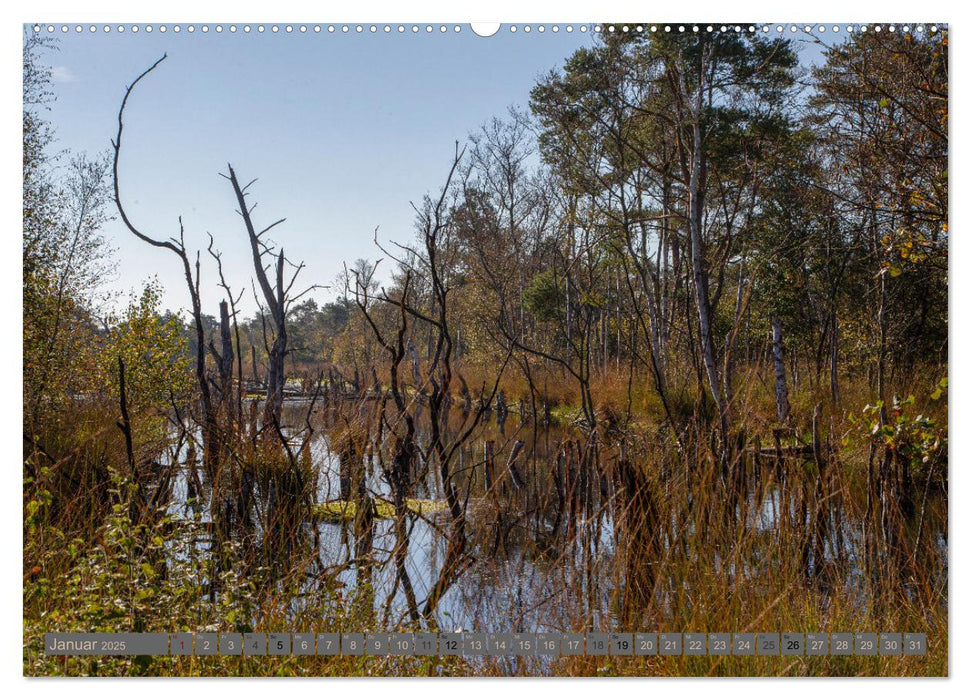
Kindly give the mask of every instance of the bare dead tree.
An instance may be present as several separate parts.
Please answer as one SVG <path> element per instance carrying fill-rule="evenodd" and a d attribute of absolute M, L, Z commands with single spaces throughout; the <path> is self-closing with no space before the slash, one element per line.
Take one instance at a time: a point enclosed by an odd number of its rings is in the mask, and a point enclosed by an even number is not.
<path fill-rule="evenodd" d="M 217 270 L 221 287 L 226 292 L 235 343 L 236 371 L 235 416 L 241 420 L 243 416 L 242 406 L 243 384 L 243 365 L 242 348 L 239 327 L 237 306 L 242 298 L 244 292 L 242 289 L 235 298 L 223 272 L 221 251 L 214 250 L 214 240 L 210 233 L 208 251 L 217 264 Z M 229 353 L 233 351 L 232 342 L 227 343 L 227 327 L 228 317 L 224 322 L 223 305 L 227 301 L 223 301 L 220 306 L 220 320 L 223 351 L 223 360 L 217 359 L 221 367 L 228 347 Z M 229 384 L 231 384 L 232 362 L 228 363 Z M 223 380 L 223 386 L 227 387 L 227 381 L 224 375 Z M 224 401 L 229 398 L 224 389 Z"/>
<path fill-rule="evenodd" d="M 387 338 L 373 318 L 369 293 L 375 268 L 362 271 L 353 270 L 355 302 L 375 336 L 380 346 L 388 353 L 389 365 L 389 392 L 381 397 L 378 411 L 379 421 L 379 437 L 386 427 L 391 432 L 393 445 L 391 459 L 384 475 L 390 485 L 395 509 L 395 535 L 396 541 L 393 553 L 396 573 L 395 587 L 400 584 L 404 590 L 410 617 L 414 623 L 419 619 L 418 605 L 406 566 L 408 545 L 408 529 L 406 521 L 407 499 L 412 487 L 412 476 L 418 452 L 415 440 L 415 419 L 407 405 L 400 377 L 400 368 L 408 351 L 405 341 L 409 326 L 405 302 L 409 294 L 411 279 L 410 271 L 406 273 L 398 306 L 400 315 L 393 341 Z M 396 410 L 396 419 L 390 422 L 387 417 L 387 403 L 389 395 L 393 399 Z M 405 423 L 403 431 L 398 428 L 401 422 Z M 417 359 L 414 372 L 417 372 Z"/>
<path fill-rule="evenodd" d="M 264 240 L 266 234 L 286 219 L 279 219 L 257 232 L 251 216 L 256 204 L 250 206 L 247 202 L 248 188 L 256 182 L 255 178 L 242 187 L 232 166 L 228 165 L 229 174 L 224 176 L 230 181 L 238 204 L 238 212 L 243 219 L 251 249 L 255 275 L 273 326 L 274 335 L 272 344 L 268 348 L 268 369 L 266 403 L 266 416 L 271 421 L 279 421 L 283 400 L 283 390 L 285 383 L 285 360 L 288 350 L 288 339 L 286 317 L 291 304 L 320 285 L 313 285 L 298 293 L 292 293 L 293 286 L 304 267 L 304 263 L 293 264 L 287 260 L 282 246 L 278 252 Z M 285 279 L 285 267 L 289 263 L 292 269 L 289 279 Z M 268 274 L 271 266 L 273 277 L 272 284 Z"/>
<path fill-rule="evenodd" d="M 218 380 L 217 386 L 221 402 L 226 403 L 231 409 L 233 405 L 230 401 L 232 394 L 232 379 L 235 355 L 232 337 L 232 330 L 229 318 L 229 306 L 227 300 L 221 300 L 219 305 L 220 311 L 220 317 L 219 324 L 221 353 L 211 338 L 208 347 L 216 362 L 219 382 Z"/>
<path fill-rule="evenodd" d="M 136 85 L 156 68 L 167 56 L 163 55 L 131 83 L 127 88 L 118 113 L 118 126 L 116 135 L 112 142 L 114 155 L 112 167 L 114 198 L 121 219 L 130 232 L 144 242 L 154 247 L 171 251 L 181 262 L 191 302 L 191 313 L 196 335 L 195 373 L 203 410 L 202 420 L 204 451 L 203 461 L 205 470 L 210 482 L 214 481 L 222 455 L 216 412 L 206 374 L 206 345 L 200 298 L 200 267 L 198 251 L 193 269 L 185 243 L 183 222 L 179 216 L 179 236 L 163 239 L 152 237 L 136 227 L 128 215 L 122 203 L 120 174 L 119 170 L 124 124 L 124 111 Z"/>
<path fill-rule="evenodd" d="M 393 297 L 383 289 L 371 298 L 373 268 L 365 279 L 356 274 L 355 297 L 359 308 L 391 360 L 391 395 L 406 429 L 403 434 L 396 433 L 396 454 L 411 440 L 425 464 L 436 466 L 451 520 L 443 565 L 422 606 L 421 617 L 427 620 L 433 615 L 440 600 L 472 561 L 467 551 L 465 514 L 468 501 L 461 498 L 456 485 L 453 463 L 461 449 L 472 437 L 498 392 L 499 383 L 511 356 L 511 349 L 498 371 L 487 400 L 479 402 L 475 410 L 462 412 L 461 421 L 453 434 L 448 428 L 453 378 L 454 336 L 451 323 L 449 296 L 453 283 L 449 269 L 450 205 L 448 199 L 463 153 L 456 143 L 455 155 L 447 179 L 437 199 L 426 198 L 422 208 L 415 207 L 418 216 L 419 246 L 394 244 L 403 254 L 397 255 L 374 240 L 381 251 L 397 263 L 404 272 L 404 284 L 401 293 Z M 415 388 L 427 406 L 430 438 L 424 448 L 413 443 L 414 424 L 419 406 L 416 401 L 406 402 L 400 387 L 401 364 L 411 355 L 411 373 L 418 384 Z M 424 369 L 416 356 L 410 352 L 406 337 L 409 318 L 414 323 L 425 323 L 430 329 L 430 355 Z M 394 343 L 384 336 L 371 308 L 373 300 L 395 307 L 399 313 Z M 416 279 L 420 280 L 428 294 L 425 305 L 420 307 L 409 291 Z"/>

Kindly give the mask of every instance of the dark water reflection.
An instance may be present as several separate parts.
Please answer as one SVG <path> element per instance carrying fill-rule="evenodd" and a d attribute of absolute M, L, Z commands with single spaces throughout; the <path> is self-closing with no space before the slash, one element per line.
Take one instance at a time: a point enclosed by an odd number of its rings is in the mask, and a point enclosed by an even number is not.
<path fill-rule="evenodd" d="M 624 533 L 615 502 L 615 480 L 592 473 L 578 508 L 564 513 L 555 474 L 565 470 L 563 446 L 576 438 L 577 432 L 569 426 L 522 424 L 514 414 L 501 432 L 492 419 L 457 456 L 453 469 L 458 490 L 466 504 L 466 530 L 471 563 L 437 603 L 431 619 L 422 624 L 445 630 L 472 630 L 486 632 L 533 632 L 625 628 L 621 602 L 631 567 L 625 565 Z M 321 570 L 337 571 L 336 580 L 349 601 L 369 583 L 375 621 L 387 630 L 409 622 L 409 605 L 392 554 L 401 544 L 393 518 L 378 517 L 370 528 L 370 567 L 357 562 L 360 539 L 352 520 L 317 523 L 316 559 Z M 450 518 L 446 509 L 423 515 L 408 514 L 405 568 L 419 606 L 427 599 L 446 564 Z M 316 482 L 316 504 L 349 498 L 347 465 L 334 447 L 335 428 L 325 409 L 310 418 L 314 429 L 310 447 Z M 830 530 L 840 535 L 810 556 L 807 567 L 818 568 L 817 557 L 842 564 L 850 596 L 866 596 L 862 569 L 864 528 L 861 520 L 838 512 Z M 804 516 L 792 494 L 772 483 L 751 486 L 738 512 L 750 532 L 771 537 L 781 528 L 780 517 L 791 523 Z M 363 471 L 368 495 L 375 500 L 392 500 L 392 488 L 375 460 L 365 455 L 350 466 Z M 417 464 L 411 497 L 441 503 L 445 496 L 436 470 Z M 947 566 L 946 511 L 942 506 L 931 515 L 927 526 L 945 578 Z M 665 615 L 686 599 L 675 581 L 654 588 L 656 615 Z M 699 527 L 696 520 L 684 519 L 672 508 L 667 515 L 659 558 L 680 531 Z M 485 489 L 484 460 L 490 440 L 501 482 L 494 496 Z M 516 440 L 524 442 L 517 464 L 526 487 L 517 489 L 509 475 L 501 476 Z M 176 482 L 171 512 L 183 517 L 187 512 L 188 479 L 183 471 Z M 754 575 L 737 570 L 737 564 L 710 553 L 700 558 L 729 576 Z M 285 413 L 292 426 L 304 425 L 306 407 L 290 402 Z M 200 506 L 202 520 L 209 519 L 205 504 Z M 418 442 L 429 439 L 419 428 Z"/>

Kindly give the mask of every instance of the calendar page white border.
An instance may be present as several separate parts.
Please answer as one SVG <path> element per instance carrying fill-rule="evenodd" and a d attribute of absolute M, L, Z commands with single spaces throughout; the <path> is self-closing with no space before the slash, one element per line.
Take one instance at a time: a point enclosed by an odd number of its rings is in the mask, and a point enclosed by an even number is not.
<path fill-rule="evenodd" d="M 951 86 L 950 124 L 965 125 L 968 67 L 961 32 L 966 11 L 941 2 L 815 0 L 801 3 L 701 0 L 689 4 L 601 0 L 597 2 L 498 0 L 463 3 L 444 0 L 374 1 L 346 3 L 296 2 L 210 2 L 167 0 L 159 4 L 49 0 L 4 7 L 0 46 L 3 87 L 3 188 L 0 192 L 6 234 L 0 276 L 6 326 L 22 323 L 19 301 L 20 268 L 14 248 L 21 207 L 17 185 L 20 144 L 14 144 L 13 134 L 20 129 L 19 62 L 22 24 L 39 21 L 186 22 L 234 21 L 367 22 L 561 22 L 622 21 L 636 15 L 660 22 L 720 22 L 745 17 L 758 21 L 824 24 L 869 21 L 936 21 L 951 24 Z M 971 647 L 959 641 L 971 631 L 968 619 L 969 604 L 949 594 L 949 680 L 924 679 L 640 679 L 335 679 L 277 684 L 268 679 L 132 679 L 85 679 L 83 692 L 97 698 L 171 698 L 227 692 L 236 697 L 316 697 L 394 693 L 396 699 L 464 696 L 469 699 L 534 695 L 587 698 L 608 693 L 610 697 L 662 695 L 675 697 L 777 695 L 790 699 L 861 693 L 911 700 L 921 695 L 969 697 L 971 672 L 959 653 Z M 13 696 L 63 699 L 79 691 L 72 679 L 24 679 L 22 675 L 22 583 L 19 579 L 22 518 L 20 471 L 11 459 L 2 471 L 5 500 L 1 513 L 8 537 L 3 538 L 7 577 L 3 580 L 2 645 L 0 652 L 4 680 L 13 680 Z M 971 355 L 971 275 L 951 275 L 950 313 L 950 425 L 964 426 L 971 420 L 971 379 L 961 360 Z M 950 592 L 967 589 L 966 541 L 969 508 L 952 508 L 949 532 Z M 950 438 L 951 507 L 969 497 L 967 471 L 971 456 L 967 431 L 957 430 Z M 961 129 L 950 130 L 950 176 L 962 192 L 962 165 L 970 156 Z M 0 362 L 7 387 L 19 384 L 20 348 L 17 342 L 0 347 Z M 949 253 L 953 272 L 971 265 L 970 243 L 960 234 L 951 238 Z M 961 197 L 950 204 L 950 229 L 959 233 L 967 216 Z M 4 445 L 20 444 L 12 420 L 3 425 Z"/>

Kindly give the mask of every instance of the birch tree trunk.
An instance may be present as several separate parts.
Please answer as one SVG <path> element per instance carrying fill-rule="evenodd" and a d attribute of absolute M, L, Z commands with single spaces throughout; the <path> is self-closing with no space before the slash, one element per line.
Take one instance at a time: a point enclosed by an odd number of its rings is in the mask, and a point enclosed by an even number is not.
<path fill-rule="evenodd" d="M 783 336 L 781 322 L 777 316 L 772 316 L 771 323 L 773 339 L 772 350 L 776 381 L 775 385 L 777 416 L 779 423 L 783 423 L 788 419 L 790 412 L 790 407 L 788 399 L 788 391 L 783 353 Z"/>
<path fill-rule="evenodd" d="M 701 127 L 701 118 L 703 103 L 703 91 L 699 87 L 695 106 L 692 112 L 692 124 L 693 140 L 691 156 L 689 187 L 689 224 L 691 244 L 692 279 L 694 288 L 699 324 L 699 332 L 702 358 L 712 396 L 717 408 L 723 431 L 727 430 L 727 421 L 726 409 L 721 392 L 711 326 L 711 308 L 703 236 L 704 188 L 703 141 Z"/>

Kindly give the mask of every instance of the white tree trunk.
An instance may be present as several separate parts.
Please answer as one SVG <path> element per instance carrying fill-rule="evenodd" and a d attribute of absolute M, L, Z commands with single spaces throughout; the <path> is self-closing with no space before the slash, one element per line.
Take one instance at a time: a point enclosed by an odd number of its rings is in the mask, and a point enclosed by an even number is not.
<path fill-rule="evenodd" d="M 788 418 L 790 413 L 790 407 L 788 399 L 788 391 L 783 353 L 783 338 L 781 322 L 777 316 L 772 316 L 771 321 L 773 340 L 772 350 L 776 381 L 775 389 L 778 421 L 783 424 Z"/>

